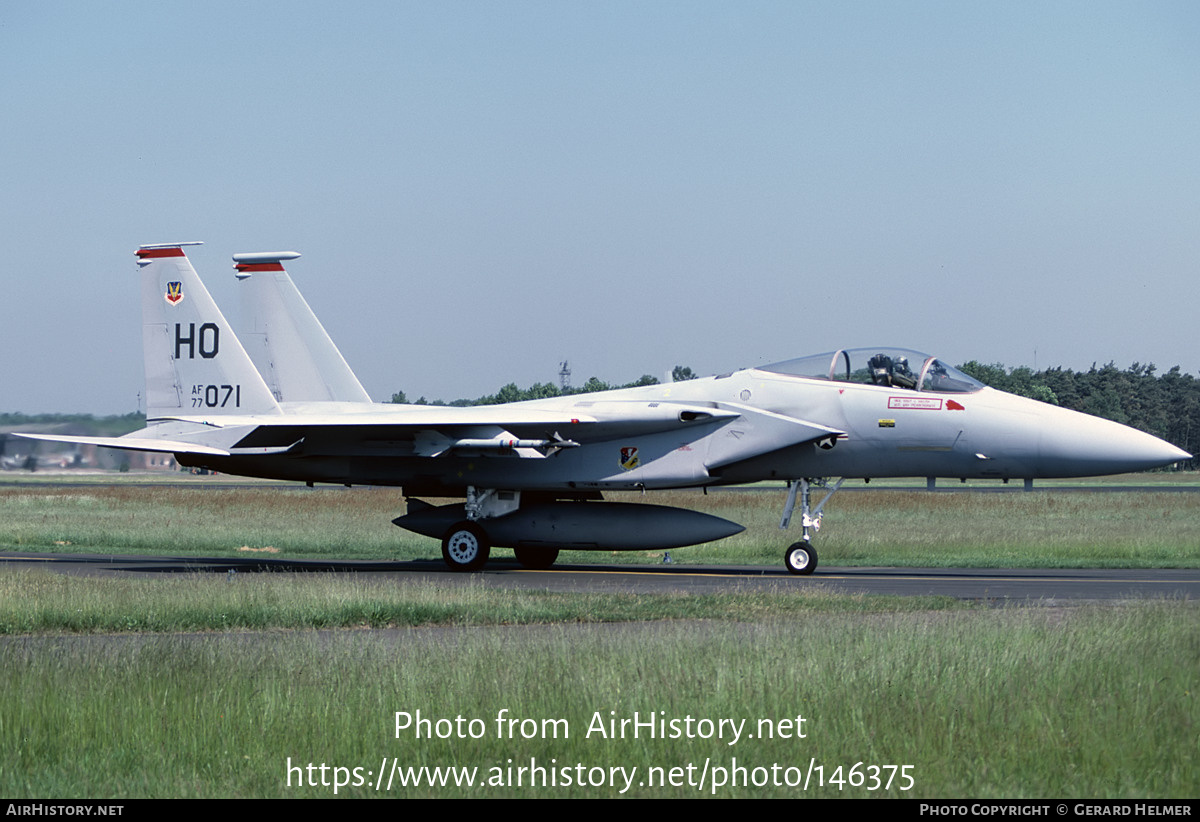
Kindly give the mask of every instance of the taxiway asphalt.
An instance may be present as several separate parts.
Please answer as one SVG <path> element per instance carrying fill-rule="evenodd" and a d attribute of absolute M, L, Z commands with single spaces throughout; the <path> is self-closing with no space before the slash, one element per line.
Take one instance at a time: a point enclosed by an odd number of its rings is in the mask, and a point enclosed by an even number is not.
<path fill-rule="evenodd" d="M 792 576 L 778 566 L 622 565 L 557 565 L 546 571 L 525 570 L 509 558 L 495 557 L 483 572 L 472 574 L 450 572 L 440 560 L 408 561 L 336 560 L 293 560 L 256 557 L 220 558 L 50 553 L 0 552 L 0 571 L 36 567 L 57 573 L 96 576 L 159 578 L 183 574 L 216 575 L 276 573 L 299 574 L 317 573 L 352 574 L 378 579 L 423 580 L 451 585 L 478 584 L 499 588 L 527 588 L 569 592 L 686 593 L 700 594 L 737 591 L 780 590 L 817 586 L 848 593 L 885 594 L 902 596 L 939 595 L 990 603 L 1061 604 L 1092 601 L 1107 602 L 1151 598 L 1200 600 L 1200 569 L 1035 569 L 820 567 L 813 576 Z"/>

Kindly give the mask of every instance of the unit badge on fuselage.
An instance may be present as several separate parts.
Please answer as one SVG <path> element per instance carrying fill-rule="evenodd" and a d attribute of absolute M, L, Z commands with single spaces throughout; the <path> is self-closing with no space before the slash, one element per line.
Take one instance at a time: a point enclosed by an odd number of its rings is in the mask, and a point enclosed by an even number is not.
<path fill-rule="evenodd" d="M 637 447 L 626 446 L 620 448 L 620 467 L 624 470 L 628 471 L 637 468 L 639 464 L 638 451 Z"/>

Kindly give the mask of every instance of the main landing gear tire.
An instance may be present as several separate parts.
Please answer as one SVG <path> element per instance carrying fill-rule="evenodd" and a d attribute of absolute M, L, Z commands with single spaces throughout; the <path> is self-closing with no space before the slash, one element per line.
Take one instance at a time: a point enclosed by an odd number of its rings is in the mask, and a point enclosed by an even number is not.
<path fill-rule="evenodd" d="M 534 570 L 543 570 L 551 567 L 559 555 L 559 549 L 547 548 L 514 547 L 515 558 L 524 568 Z"/>
<path fill-rule="evenodd" d="M 469 572 L 481 570 L 489 559 L 490 547 L 486 533 L 475 522 L 463 521 L 449 528 L 442 540 L 442 552 L 444 560 L 451 570 Z"/>
<path fill-rule="evenodd" d="M 817 567 L 818 561 L 817 553 L 810 543 L 803 541 L 792 544 L 785 553 L 785 566 L 790 573 L 796 575 L 811 575 Z"/>

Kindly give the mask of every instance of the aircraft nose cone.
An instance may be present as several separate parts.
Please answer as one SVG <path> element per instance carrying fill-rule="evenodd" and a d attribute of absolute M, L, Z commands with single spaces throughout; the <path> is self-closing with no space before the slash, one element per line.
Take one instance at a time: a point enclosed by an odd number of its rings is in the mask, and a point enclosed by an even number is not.
<path fill-rule="evenodd" d="M 1068 425 L 1055 425 L 1049 430 L 1042 430 L 1041 445 L 1042 458 L 1056 464 L 1061 476 L 1075 475 L 1080 476 L 1135 472 L 1166 466 L 1191 457 L 1187 452 L 1157 437 L 1125 425 L 1073 411 Z"/>

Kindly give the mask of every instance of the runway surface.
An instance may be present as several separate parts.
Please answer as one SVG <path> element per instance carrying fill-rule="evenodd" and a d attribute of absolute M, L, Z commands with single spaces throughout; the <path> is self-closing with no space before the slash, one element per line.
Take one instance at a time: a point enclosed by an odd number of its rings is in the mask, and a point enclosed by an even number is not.
<path fill-rule="evenodd" d="M 264 558 L 190 558 L 151 556 L 0 552 L 0 571 L 39 567 L 57 573 L 93 576 L 159 578 L 183 574 L 310 573 L 357 574 L 375 579 L 420 580 L 445 585 L 481 584 L 498 588 L 528 588 L 569 592 L 688 593 L 699 594 L 738 591 L 802 589 L 815 586 L 850 593 L 885 594 L 903 596 L 940 595 L 982 602 L 1056 605 L 1094 601 L 1107 602 L 1151 598 L 1200 600 L 1200 569 L 991 569 L 969 568 L 857 568 L 823 567 L 810 577 L 788 575 L 780 566 L 729 566 L 561 565 L 545 571 L 530 571 L 503 557 L 494 558 L 484 572 L 473 574 L 453 573 L 440 561 L 287 560 Z"/>

